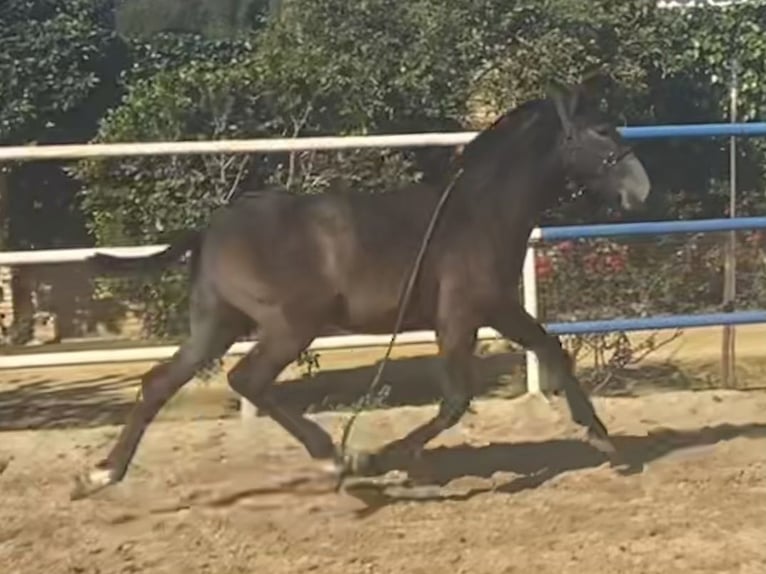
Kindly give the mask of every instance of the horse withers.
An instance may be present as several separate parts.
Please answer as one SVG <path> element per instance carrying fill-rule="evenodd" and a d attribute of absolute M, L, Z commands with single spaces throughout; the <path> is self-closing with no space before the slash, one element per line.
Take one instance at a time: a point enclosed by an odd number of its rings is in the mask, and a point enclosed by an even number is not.
<path fill-rule="evenodd" d="M 81 480 L 80 495 L 122 480 L 145 430 L 163 405 L 203 366 L 223 355 L 235 340 L 255 329 L 258 343 L 227 375 L 230 386 L 301 442 L 312 458 L 337 462 L 337 451 L 329 434 L 316 423 L 277 400 L 271 388 L 276 378 L 317 336 L 329 330 L 384 334 L 393 330 L 401 289 L 444 188 L 420 182 L 379 194 L 333 192 L 306 196 L 281 190 L 247 191 L 213 213 L 205 230 L 192 230 L 155 256 L 123 258 L 97 254 L 90 261 L 102 273 L 159 271 L 191 251 L 190 335 L 170 360 L 154 367 L 141 378 L 141 392 L 119 436 L 106 458 Z M 392 454 L 411 456 L 419 452 L 429 441 L 461 420 L 472 399 L 472 364 L 479 327 L 489 326 L 536 354 L 551 383 L 563 391 L 574 421 L 586 428 L 590 443 L 607 452 L 612 448 L 608 432 L 574 375 L 571 360 L 555 336 L 548 335 L 539 322 L 525 311 L 519 301 L 519 281 L 529 235 L 544 210 L 567 197 L 570 182 L 629 211 L 643 205 L 651 187 L 645 169 L 614 127 L 600 112 L 590 86 L 585 83 L 512 108 L 466 145 L 453 167 L 456 179 L 429 242 L 402 324 L 402 330 L 434 330 L 446 370 L 441 382 L 442 399 L 436 416 L 375 454 L 363 454 L 348 463 L 359 473 L 375 474 L 380 457 Z"/>

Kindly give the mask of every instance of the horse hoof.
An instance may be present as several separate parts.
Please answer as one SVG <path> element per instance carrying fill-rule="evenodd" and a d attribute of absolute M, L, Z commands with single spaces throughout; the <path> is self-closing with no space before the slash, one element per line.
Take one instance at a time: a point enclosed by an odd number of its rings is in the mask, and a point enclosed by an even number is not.
<path fill-rule="evenodd" d="M 608 434 L 593 429 L 588 429 L 586 441 L 593 447 L 602 453 L 609 456 L 615 455 L 617 451 Z"/>
<path fill-rule="evenodd" d="M 318 462 L 318 469 L 323 473 L 332 476 L 337 477 L 343 474 L 344 470 L 344 466 L 341 460 L 337 458 L 330 460 L 323 460 Z"/>
<path fill-rule="evenodd" d="M 367 451 L 361 451 L 357 452 L 344 454 L 340 462 L 342 469 L 342 474 L 346 476 L 355 476 L 359 477 L 366 476 L 374 476 L 380 474 L 377 463 L 377 458 L 375 454 Z"/>
<path fill-rule="evenodd" d="M 101 490 L 114 483 L 112 471 L 108 469 L 95 469 L 85 475 L 77 475 L 75 478 L 75 484 L 70 494 L 70 500 L 79 500 L 87 497 Z"/>

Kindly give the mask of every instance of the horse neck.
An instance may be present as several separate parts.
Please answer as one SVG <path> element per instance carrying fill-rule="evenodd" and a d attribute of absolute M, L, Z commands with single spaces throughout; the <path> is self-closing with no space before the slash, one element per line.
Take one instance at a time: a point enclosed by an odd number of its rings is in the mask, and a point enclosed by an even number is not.
<path fill-rule="evenodd" d="M 494 174 L 486 182 L 478 182 L 472 173 L 467 173 L 466 183 L 459 191 L 460 199 L 455 203 L 457 208 L 472 213 L 471 221 L 476 226 L 506 239 L 519 234 L 527 237 L 539 220 L 541 214 L 554 203 L 564 187 L 565 178 L 560 155 L 557 150 L 539 148 L 508 155 L 507 161 L 503 162 L 504 158 L 497 160 L 497 166 L 490 172 L 485 166 L 484 171 Z"/>

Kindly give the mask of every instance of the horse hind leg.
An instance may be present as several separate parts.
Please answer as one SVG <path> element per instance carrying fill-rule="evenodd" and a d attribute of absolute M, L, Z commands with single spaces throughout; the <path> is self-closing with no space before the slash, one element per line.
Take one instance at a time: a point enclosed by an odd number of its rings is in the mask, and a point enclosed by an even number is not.
<path fill-rule="evenodd" d="M 303 445 L 311 457 L 318 460 L 335 458 L 335 449 L 330 435 L 317 423 L 279 403 L 276 399 L 272 385 L 282 370 L 299 357 L 300 353 L 307 348 L 317 330 L 303 326 L 291 325 L 280 313 L 278 317 L 269 321 L 259 321 L 259 329 L 258 344 L 244 357 L 235 366 L 228 375 L 229 383 L 232 389 L 268 415 Z"/>
<path fill-rule="evenodd" d="M 166 403 L 203 367 L 211 361 L 221 357 L 247 326 L 246 318 L 211 295 L 202 301 L 198 298 L 192 300 L 191 335 L 168 361 L 154 366 L 142 376 L 139 393 L 119 436 L 107 456 L 90 472 L 78 478 L 72 495 L 73 499 L 81 498 L 123 479 L 127 471 L 147 427 Z"/>

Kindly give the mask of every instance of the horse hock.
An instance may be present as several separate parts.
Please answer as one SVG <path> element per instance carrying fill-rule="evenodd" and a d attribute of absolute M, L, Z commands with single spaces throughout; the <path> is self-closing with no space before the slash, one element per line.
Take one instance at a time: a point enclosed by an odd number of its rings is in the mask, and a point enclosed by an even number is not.
<path fill-rule="evenodd" d="M 270 350 L 273 346 L 262 344 L 240 360 L 230 372 L 228 378 L 231 388 L 267 414 L 290 434 L 302 444 L 312 458 L 318 460 L 336 460 L 335 448 L 330 435 L 318 424 L 278 403 L 272 390 L 272 386 L 277 376 L 294 358 L 292 353 L 284 353 L 282 358 Z"/>

